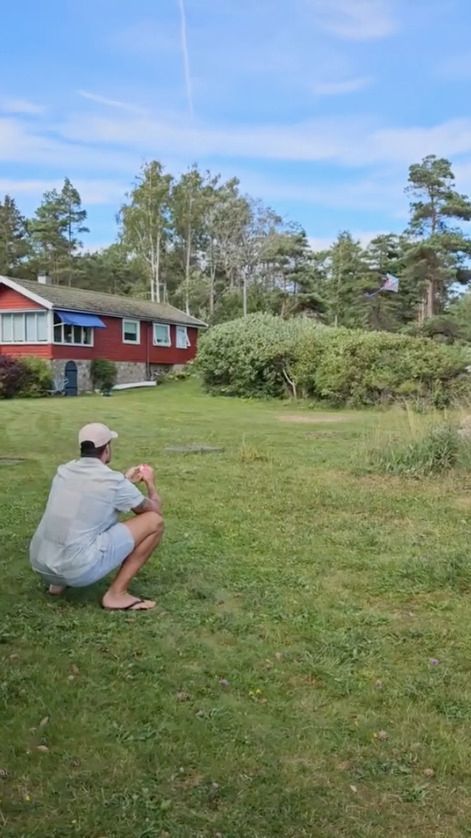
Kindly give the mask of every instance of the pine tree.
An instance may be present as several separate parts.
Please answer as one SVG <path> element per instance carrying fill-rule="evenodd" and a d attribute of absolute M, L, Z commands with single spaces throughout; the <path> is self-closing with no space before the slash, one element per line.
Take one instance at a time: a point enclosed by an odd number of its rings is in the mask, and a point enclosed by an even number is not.
<path fill-rule="evenodd" d="M 55 189 L 44 193 L 42 201 L 29 225 L 37 265 L 39 270 L 44 270 L 54 276 L 56 280 L 66 280 L 70 285 L 73 277 L 73 259 L 81 245 L 78 235 L 89 230 L 83 225 L 87 215 L 86 210 L 82 209 L 80 195 L 67 177 L 60 192 Z"/>
<path fill-rule="evenodd" d="M 0 200 L 0 274 L 10 276 L 17 276 L 21 274 L 22 266 L 30 249 L 26 219 L 20 213 L 13 198 L 6 194 L 2 203 Z"/>
<path fill-rule="evenodd" d="M 78 191 L 72 184 L 69 178 L 65 178 L 63 186 L 60 194 L 60 198 L 63 208 L 63 215 L 65 227 L 65 234 L 67 241 L 67 252 L 69 267 L 71 270 L 73 257 L 82 244 L 78 237 L 83 233 L 90 232 L 84 223 L 87 217 L 87 212 L 82 207 L 80 195 Z"/>
<path fill-rule="evenodd" d="M 372 284 L 371 272 L 366 260 L 364 252 L 359 242 L 354 240 L 349 232 L 345 231 L 340 233 L 335 243 L 324 255 L 324 293 L 320 294 L 326 299 L 328 311 L 328 320 L 332 325 L 353 328 L 364 326 L 368 305 L 366 295 Z"/>
<path fill-rule="evenodd" d="M 410 166 L 408 192 L 412 197 L 410 222 L 408 232 L 411 243 L 407 255 L 407 277 L 421 289 L 422 297 L 417 318 L 422 321 L 440 312 L 446 303 L 450 286 L 455 282 L 461 281 L 464 261 L 471 252 L 471 241 L 458 227 L 449 226 L 449 222 L 471 221 L 471 202 L 468 197 L 457 192 L 454 188 L 454 177 L 449 160 L 429 154 L 421 163 Z"/>

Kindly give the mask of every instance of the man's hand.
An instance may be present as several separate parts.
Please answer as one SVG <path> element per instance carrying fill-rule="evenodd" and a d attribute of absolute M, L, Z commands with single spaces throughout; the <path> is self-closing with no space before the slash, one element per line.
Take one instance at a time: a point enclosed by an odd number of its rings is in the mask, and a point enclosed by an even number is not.
<path fill-rule="evenodd" d="M 125 474 L 125 476 L 128 480 L 134 484 L 140 482 L 143 478 L 141 474 L 141 466 L 134 466 L 129 469 Z"/>
<path fill-rule="evenodd" d="M 140 477 L 148 486 L 148 484 L 155 485 L 155 475 L 154 471 L 152 467 L 146 464 L 143 464 L 139 467 Z"/>
<path fill-rule="evenodd" d="M 137 468 L 139 476 L 138 479 L 143 481 L 145 483 L 148 493 L 148 497 L 137 507 L 133 510 L 136 514 L 140 514 L 144 512 L 153 511 L 161 515 L 161 500 L 155 486 L 155 476 L 154 469 L 147 464 L 142 464 Z"/>

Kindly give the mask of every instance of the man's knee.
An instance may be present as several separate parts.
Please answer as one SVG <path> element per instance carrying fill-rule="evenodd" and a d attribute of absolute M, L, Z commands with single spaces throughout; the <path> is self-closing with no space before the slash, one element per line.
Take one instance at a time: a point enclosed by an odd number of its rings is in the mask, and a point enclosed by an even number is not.
<path fill-rule="evenodd" d="M 164 522 L 162 517 L 159 513 L 155 512 L 148 512 L 149 520 L 149 525 L 151 528 L 153 533 L 157 535 L 162 535 L 164 531 Z"/>

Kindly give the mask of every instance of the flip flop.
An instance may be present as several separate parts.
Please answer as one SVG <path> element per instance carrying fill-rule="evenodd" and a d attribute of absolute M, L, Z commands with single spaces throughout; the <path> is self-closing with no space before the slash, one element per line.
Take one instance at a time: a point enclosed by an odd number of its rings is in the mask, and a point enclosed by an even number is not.
<path fill-rule="evenodd" d="M 107 611 L 149 611 L 154 609 L 152 608 L 137 608 L 135 607 L 147 601 L 141 598 L 137 598 L 127 606 L 111 608 L 107 607 L 102 604 L 102 608 Z"/>

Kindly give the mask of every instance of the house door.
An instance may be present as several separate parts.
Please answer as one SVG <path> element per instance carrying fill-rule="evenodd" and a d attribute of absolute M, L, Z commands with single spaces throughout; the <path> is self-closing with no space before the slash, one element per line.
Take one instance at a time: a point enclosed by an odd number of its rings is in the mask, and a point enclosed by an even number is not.
<path fill-rule="evenodd" d="M 65 371 L 64 373 L 66 381 L 65 390 L 65 396 L 77 396 L 78 392 L 78 375 L 77 366 L 74 361 L 68 361 L 65 367 Z"/>

